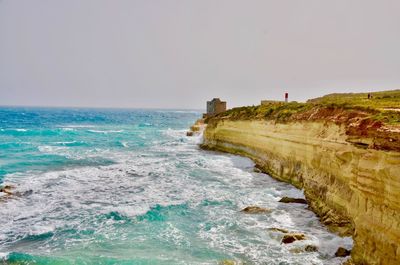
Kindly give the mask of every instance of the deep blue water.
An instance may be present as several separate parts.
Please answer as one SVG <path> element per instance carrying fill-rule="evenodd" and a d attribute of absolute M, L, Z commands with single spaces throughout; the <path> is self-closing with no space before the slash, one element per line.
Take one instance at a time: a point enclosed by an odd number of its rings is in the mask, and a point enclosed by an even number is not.
<path fill-rule="evenodd" d="M 250 264 L 339 264 L 342 260 L 332 256 L 339 245 L 351 246 L 351 239 L 338 237 L 321 226 L 314 214 L 307 210 L 304 205 L 283 205 L 277 202 L 281 196 L 303 196 L 302 192 L 286 184 L 275 181 L 268 176 L 253 171 L 253 163 L 247 159 L 229 155 L 203 151 L 198 148 L 201 137 L 186 137 L 185 130 L 202 114 L 196 111 L 151 110 L 25 108 L 4 108 L 0 109 L 0 184 L 13 186 L 15 195 L 9 196 L 0 192 L 0 259 L 14 264 L 217 264 L 225 259 Z M 281 234 L 267 231 L 271 226 L 306 233 L 308 240 L 286 245 L 280 244 Z M 245 215 L 239 210 L 249 205 L 257 205 L 274 210 L 270 215 Z M 309 244 L 318 246 L 319 252 L 305 252 L 301 250 Z"/>

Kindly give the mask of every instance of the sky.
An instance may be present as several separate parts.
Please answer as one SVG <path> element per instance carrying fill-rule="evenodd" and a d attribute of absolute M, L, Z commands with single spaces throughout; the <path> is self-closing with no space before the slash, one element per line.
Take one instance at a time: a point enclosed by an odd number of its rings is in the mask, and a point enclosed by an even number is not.
<path fill-rule="evenodd" d="M 352 92 L 400 89 L 400 0 L 241 0 L 141 0 L 0 0 L 0 105 L 99 107 L 204 109 L 207 100 L 217 97 L 227 101 L 228 107 L 259 104 L 262 99 L 283 99 L 284 92 L 288 92 L 290 100 L 302 101 L 334 92 Z"/>

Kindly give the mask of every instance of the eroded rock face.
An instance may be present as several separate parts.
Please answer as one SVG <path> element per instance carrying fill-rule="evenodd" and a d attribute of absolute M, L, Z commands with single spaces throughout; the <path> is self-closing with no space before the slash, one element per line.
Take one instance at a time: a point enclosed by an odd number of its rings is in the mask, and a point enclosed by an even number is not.
<path fill-rule="evenodd" d="M 385 265 L 400 264 L 400 152 L 377 150 L 368 146 L 360 147 L 352 143 L 356 140 L 346 134 L 346 128 L 337 123 L 312 121 L 277 123 L 273 121 L 260 121 L 242 120 L 232 121 L 222 119 L 206 126 L 203 147 L 207 148 L 246 156 L 254 160 L 259 168 L 273 177 L 303 189 L 310 208 L 320 217 L 321 222 L 327 225 L 331 230 L 343 235 L 353 235 L 354 241 L 354 246 L 351 252 L 353 263 L 358 264 L 380 264 Z M 360 143 L 365 139 L 356 139 Z"/>
<path fill-rule="evenodd" d="M 283 198 L 279 200 L 279 202 L 286 203 L 294 203 L 307 204 L 307 201 L 306 200 L 301 198 L 297 198 L 283 197 Z"/>
<path fill-rule="evenodd" d="M 300 233 L 289 233 L 284 235 L 281 242 L 285 244 L 289 244 L 295 242 L 293 241 L 304 240 L 306 239 L 306 236 L 304 234 Z"/>
<path fill-rule="evenodd" d="M 200 134 L 204 129 L 205 128 L 204 119 L 198 119 L 195 123 L 195 124 L 191 126 L 189 131 L 185 134 L 188 136 L 192 136 Z"/>
<path fill-rule="evenodd" d="M 270 213 L 271 211 L 272 210 L 268 209 L 256 206 L 249 206 L 245 208 L 240 211 L 248 214 L 261 214 Z"/>

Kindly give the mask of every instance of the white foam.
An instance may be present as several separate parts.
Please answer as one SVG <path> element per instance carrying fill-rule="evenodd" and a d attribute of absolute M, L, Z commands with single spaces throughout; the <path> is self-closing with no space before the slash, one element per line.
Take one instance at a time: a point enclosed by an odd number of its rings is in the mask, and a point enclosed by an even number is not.
<path fill-rule="evenodd" d="M 3 261 L 7 259 L 10 253 L 8 252 L 0 252 L 0 259 L 4 260 Z"/>
<path fill-rule="evenodd" d="M 97 133 L 101 133 L 105 134 L 112 133 L 120 133 L 125 131 L 123 130 L 88 130 L 88 132 Z"/>
<path fill-rule="evenodd" d="M 43 153 L 56 153 L 60 151 L 66 150 L 69 148 L 65 146 L 54 146 L 44 145 L 42 146 L 38 146 L 38 150 Z"/>
<path fill-rule="evenodd" d="M 198 213 L 199 223 L 193 224 L 196 229 L 184 232 L 170 219 L 159 237 L 176 246 L 188 247 L 199 241 L 207 247 L 238 257 L 244 257 L 251 263 L 266 264 L 284 262 L 291 264 L 339 264 L 333 256 L 338 246 L 351 248 L 352 238 L 342 238 L 330 233 L 319 223 L 318 218 L 303 205 L 278 203 L 279 198 L 284 196 L 299 197 L 304 196 L 302 192 L 287 184 L 276 181 L 266 175 L 252 172 L 254 163 L 246 158 L 199 150 L 194 139 L 185 136 L 186 130 L 177 130 L 169 129 L 162 132 L 158 143 L 145 150 L 116 151 L 100 149 L 95 149 L 74 153 L 69 149 L 54 149 L 58 146 L 43 146 L 39 147 L 42 152 L 63 152 L 75 157 L 89 158 L 98 156 L 110 158 L 120 163 L 108 166 L 86 167 L 43 173 L 10 174 L 5 176 L 5 181 L 12 183 L 20 194 L 32 190 L 31 194 L 2 202 L 2 215 L 8 217 L 0 223 L 0 238 L 17 241 L 21 236 L 31 233 L 36 235 L 51 232 L 55 230 L 74 228 L 81 230 L 89 229 L 110 237 L 120 237 L 127 241 L 136 243 L 137 238 L 133 237 L 130 232 L 112 225 L 118 221 L 97 217 L 115 212 L 132 219 L 136 216 L 143 215 L 156 205 L 166 206 L 187 204 L 189 209 Z M 267 231 L 270 226 L 305 233 L 309 240 L 286 247 L 280 243 L 282 235 L 276 234 L 270 235 Z M 258 205 L 272 210 L 272 214 L 262 215 L 246 215 L 239 211 L 248 205 Z M 318 246 L 323 259 L 316 253 L 290 253 L 291 247 L 304 247 L 304 243 Z M 211 202 L 208 206 L 204 206 L 205 201 Z M 68 244 L 80 244 L 75 241 Z"/>
<path fill-rule="evenodd" d="M 74 131 L 75 129 L 74 128 L 66 127 L 61 129 L 64 131 Z"/>
<path fill-rule="evenodd" d="M 51 225 L 32 225 L 34 226 L 30 227 L 29 235 L 39 235 L 49 233 L 54 231 L 55 230 L 55 226 Z"/>
<path fill-rule="evenodd" d="M 92 128 L 96 127 L 95 125 L 85 124 L 73 125 L 74 124 L 70 125 L 63 125 L 58 127 L 67 128 Z"/>
<path fill-rule="evenodd" d="M 73 144 L 78 142 L 76 141 L 58 141 L 53 143 L 58 144 L 65 145 L 68 144 Z"/>

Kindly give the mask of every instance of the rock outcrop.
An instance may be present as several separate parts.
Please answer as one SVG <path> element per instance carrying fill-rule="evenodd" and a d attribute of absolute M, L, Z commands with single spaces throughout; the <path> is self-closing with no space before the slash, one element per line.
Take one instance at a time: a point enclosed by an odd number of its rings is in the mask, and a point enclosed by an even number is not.
<path fill-rule="evenodd" d="M 240 211 L 248 214 L 261 214 L 270 213 L 271 211 L 272 210 L 268 209 L 256 206 L 249 206 L 245 208 Z"/>
<path fill-rule="evenodd" d="M 288 233 L 284 235 L 281 242 L 285 244 L 289 244 L 294 242 L 295 241 L 301 240 L 305 240 L 306 238 L 304 234 L 298 233 Z"/>
<path fill-rule="evenodd" d="M 15 187 L 11 185 L 5 185 L 4 187 L 0 187 L 0 192 L 4 193 L 8 195 L 13 195 L 13 192 L 12 191 Z"/>
<path fill-rule="evenodd" d="M 186 136 L 192 136 L 200 134 L 204 129 L 205 125 L 204 123 L 204 119 L 198 119 L 195 123 L 195 124 L 191 126 L 189 131 L 187 131 Z"/>
<path fill-rule="evenodd" d="M 212 118 L 204 132 L 204 148 L 247 156 L 256 162 L 258 168 L 275 178 L 303 189 L 309 206 L 331 230 L 343 235 L 352 235 L 354 239 L 354 247 L 351 252 L 352 259 L 355 264 L 400 264 L 400 152 L 381 137 L 378 142 L 372 139 L 372 133 L 357 135 L 356 131 L 349 133 L 350 128 L 338 122 L 318 120 L 291 121 L 279 123 L 272 120 L 232 120 L 222 117 Z M 399 138 L 394 129 L 389 140 Z M 375 144 L 363 144 L 369 141 Z"/>
<path fill-rule="evenodd" d="M 279 202 L 286 203 L 292 203 L 307 204 L 307 201 L 306 200 L 301 198 L 296 198 L 284 197 L 280 199 Z"/>
<path fill-rule="evenodd" d="M 345 257 L 350 255 L 351 253 L 351 251 L 346 249 L 342 247 L 339 247 L 335 253 L 335 256 L 338 257 Z"/>

